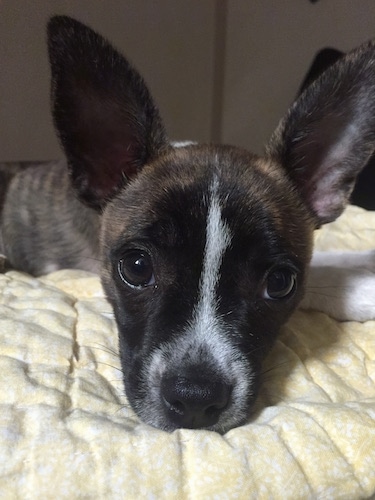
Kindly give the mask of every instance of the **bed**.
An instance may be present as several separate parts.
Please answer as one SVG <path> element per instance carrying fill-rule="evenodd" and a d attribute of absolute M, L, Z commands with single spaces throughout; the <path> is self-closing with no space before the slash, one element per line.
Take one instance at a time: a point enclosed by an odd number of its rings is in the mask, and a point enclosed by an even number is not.
<path fill-rule="evenodd" d="M 247 425 L 232 430 L 223 436 L 208 431 L 179 430 L 170 434 L 147 426 L 139 421 L 127 404 L 123 391 L 117 348 L 116 330 L 111 310 L 103 295 L 98 277 L 85 272 L 62 270 L 37 279 L 15 271 L 0 275 L 0 498 L 94 498 L 293 499 L 325 498 L 346 499 L 368 498 L 375 494 L 375 322 L 338 322 L 319 312 L 298 310 L 284 329 L 264 367 L 264 382 L 254 417 Z M 322 250 L 334 248 L 355 249 L 375 248 L 375 213 L 351 206 L 340 219 L 317 233 L 317 246 Z"/>

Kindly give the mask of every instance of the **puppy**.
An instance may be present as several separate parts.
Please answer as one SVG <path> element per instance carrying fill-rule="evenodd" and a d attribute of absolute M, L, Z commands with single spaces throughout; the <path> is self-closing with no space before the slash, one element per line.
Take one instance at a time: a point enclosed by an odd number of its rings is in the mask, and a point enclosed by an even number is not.
<path fill-rule="evenodd" d="M 182 427 L 224 432 L 247 421 L 259 388 L 262 362 L 284 324 L 302 299 L 311 255 L 314 229 L 338 217 L 346 205 L 357 176 L 375 148 L 375 47 L 372 42 L 361 47 L 324 73 L 291 107 L 271 139 L 262 158 L 237 147 L 187 144 L 174 147 L 168 139 L 159 113 L 141 76 L 107 41 L 80 23 L 67 17 L 53 17 L 48 26 L 48 44 L 52 75 L 52 102 L 54 122 L 68 161 L 1 167 L 1 250 L 15 268 L 38 275 L 68 266 L 100 273 L 106 294 L 113 307 L 118 328 L 120 353 L 126 393 L 133 410 L 148 424 L 170 431 Z"/>

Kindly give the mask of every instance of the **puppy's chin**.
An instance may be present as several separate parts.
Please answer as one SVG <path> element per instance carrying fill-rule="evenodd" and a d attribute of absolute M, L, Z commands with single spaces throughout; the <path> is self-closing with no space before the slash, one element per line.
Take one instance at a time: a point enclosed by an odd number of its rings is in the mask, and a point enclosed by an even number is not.
<path fill-rule="evenodd" d="M 244 425 L 250 421 L 253 406 L 251 404 L 249 412 L 247 416 L 239 418 L 234 415 L 227 418 L 221 418 L 217 423 L 207 427 L 183 426 L 179 425 L 168 417 L 168 414 L 165 414 L 164 410 L 159 403 L 145 411 L 139 411 L 137 414 L 140 419 L 145 423 L 153 427 L 170 433 L 179 429 L 186 429 L 208 431 L 215 432 L 222 435 L 226 434 L 230 430 Z"/>

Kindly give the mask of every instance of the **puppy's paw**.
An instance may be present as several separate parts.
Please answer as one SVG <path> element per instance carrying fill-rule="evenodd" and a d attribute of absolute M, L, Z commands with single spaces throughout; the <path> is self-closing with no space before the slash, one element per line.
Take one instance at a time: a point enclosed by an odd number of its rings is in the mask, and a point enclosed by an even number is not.
<path fill-rule="evenodd" d="M 365 321 L 375 319 L 375 252 L 322 252 L 314 255 L 310 270 L 306 288 L 306 294 L 301 304 L 301 308 L 318 310 L 327 314 L 336 319 L 344 321 Z"/>
<path fill-rule="evenodd" d="M 1 254 L 0 255 L 0 274 L 2 274 L 12 269 L 12 266 L 11 266 L 9 261 L 5 255 Z"/>

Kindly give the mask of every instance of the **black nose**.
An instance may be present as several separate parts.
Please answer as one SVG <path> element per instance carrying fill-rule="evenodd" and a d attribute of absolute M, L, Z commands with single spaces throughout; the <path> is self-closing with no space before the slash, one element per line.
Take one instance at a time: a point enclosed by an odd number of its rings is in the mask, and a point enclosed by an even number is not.
<path fill-rule="evenodd" d="M 223 382 L 208 380 L 208 378 L 176 376 L 164 377 L 161 386 L 161 394 L 166 407 L 168 416 L 178 427 L 191 428 L 200 428 L 212 426 L 217 422 L 222 412 L 228 405 L 231 392 L 231 386 Z"/>

